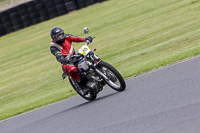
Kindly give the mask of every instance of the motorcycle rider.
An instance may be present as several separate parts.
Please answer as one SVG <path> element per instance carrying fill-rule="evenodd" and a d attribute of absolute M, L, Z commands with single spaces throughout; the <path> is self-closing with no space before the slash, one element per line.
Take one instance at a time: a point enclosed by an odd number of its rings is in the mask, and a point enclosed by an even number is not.
<path fill-rule="evenodd" d="M 91 36 L 84 38 L 79 37 L 71 35 L 72 34 L 65 34 L 63 29 L 59 27 L 53 27 L 50 32 L 50 35 L 52 39 L 51 43 L 50 48 L 51 53 L 56 57 L 57 61 L 61 63 L 62 65 L 63 72 L 64 72 L 62 76 L 63 80 L 68 74 L 75 82 L 80 81 L 81 78 L 77 67 L 73 65 L 73 62 L 70 62 L 70 57 L 75 54 L 75 51 L 73 47 L 72 42 L 83 42 L 87 41 L 92 42 L 93 40 L 93 38 Z"/>

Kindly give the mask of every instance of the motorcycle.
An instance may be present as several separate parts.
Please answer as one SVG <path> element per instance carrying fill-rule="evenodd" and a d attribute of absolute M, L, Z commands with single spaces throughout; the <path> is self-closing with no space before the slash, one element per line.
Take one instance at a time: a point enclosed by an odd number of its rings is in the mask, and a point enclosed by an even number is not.
<path fill-rule="evenodd" d="M 113 89 L 120 92 L 120 91 L 124 91 L 126 87 L 126 84 L 123 78 L 119 72 L 111 65 L 103 61 L 95 54 L 93 53 L 97 50 L 95 48 L 92 52 L 88 46 L 90 43 L 88 40 L 85 45 L 84 45 L 79 49 L 77 54 L 73 55 L 70 57 L 70 61 L 74 63 L 74 65 L 78 67 L 79 72 L 81 76 L 81 82 L 76 82 L 69 76 L 68 75 L 69 81 L 70 83 L 76 92 L 82 97 L 87 100 L 91 101 L 96 99 L 98 93 L 103 90 L 103 88 L 106 84 L 110 86 Z M 86 26 L 83 30 L 87 37 L 87 35 L 89 31 L 87 27 Z"/>

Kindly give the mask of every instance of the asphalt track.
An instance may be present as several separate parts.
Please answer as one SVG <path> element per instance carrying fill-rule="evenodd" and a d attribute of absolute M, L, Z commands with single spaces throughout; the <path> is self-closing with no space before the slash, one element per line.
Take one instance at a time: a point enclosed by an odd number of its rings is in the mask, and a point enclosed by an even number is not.
<path fill-rule="evenodd" d="M 162 68 L 150 72 L 136 77 L 131 78 L 126 80 L 127 88 L 124 92 L 119 93 L 107 87 L 99 94 L 97 100 L 92 102 L 88 102 L 79 96 L 73 97 L 51 105 L 5 120 L 0 122 L 0 133 L 199 133 L 200 131 L 200 57 L 195 57 L 195 58 L 181 62 Z"/>

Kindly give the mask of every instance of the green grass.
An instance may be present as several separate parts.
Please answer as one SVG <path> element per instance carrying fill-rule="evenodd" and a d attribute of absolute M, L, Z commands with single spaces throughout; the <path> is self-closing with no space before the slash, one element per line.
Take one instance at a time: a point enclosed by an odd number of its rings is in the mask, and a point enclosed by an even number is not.
<path fill-rule="evenodd" d="M 27 2 L 28 0 L 25 1 L 25 0 L 0 0 L 0 12 L 5 10 L 14 6 L 16 6 L 22 3 L 24 3 Z M 30 1 L 30 0 L 29 1 Z"/>
<path fill-rule="evenodd" d="M 0 38 L 0 120 L 49 104 L 72 96 L 76 94 L 68 82 L 61 79 L 62 70 L 60 65 L 55 58 L 50 52 L 49 48 L 51 39 L 49 35 L 50 29 L 55 26 L 60 26 L 68 33 L 84 37 L 82 30 L 85 26 L 89 27 L 90 31 L 89 35 L 96 37 L 92 44 L 90 45 L 91 49 L 97 48 L 96 52 L 104 61 L 108 62 L 118 69 L 125 78 L 138 75 L 156 68 L 198 55 L 200 52 L 200 18 L 199 14 L 200 10 L 200 1 L 196 0 L 175 0 L 171 1 L 157 0 L 110 0 L 103 3 L 94 5 L 89 7 L 51 20 L 13 33 Z M 74 43 L 76 51 L 83 43 L 78 44 Z"/>

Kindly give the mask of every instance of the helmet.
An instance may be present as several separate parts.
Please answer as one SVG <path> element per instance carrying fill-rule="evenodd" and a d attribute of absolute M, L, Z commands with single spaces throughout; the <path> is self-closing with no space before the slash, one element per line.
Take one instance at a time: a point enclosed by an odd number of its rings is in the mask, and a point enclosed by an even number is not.
<path fill-rule="evenodd" d="M 50 34 L 52 39 L 57 43 L 64 43 L 65 39 L 65 35 L 63 30 L 59 27 L 55 27 L 51 29 Z"/>

